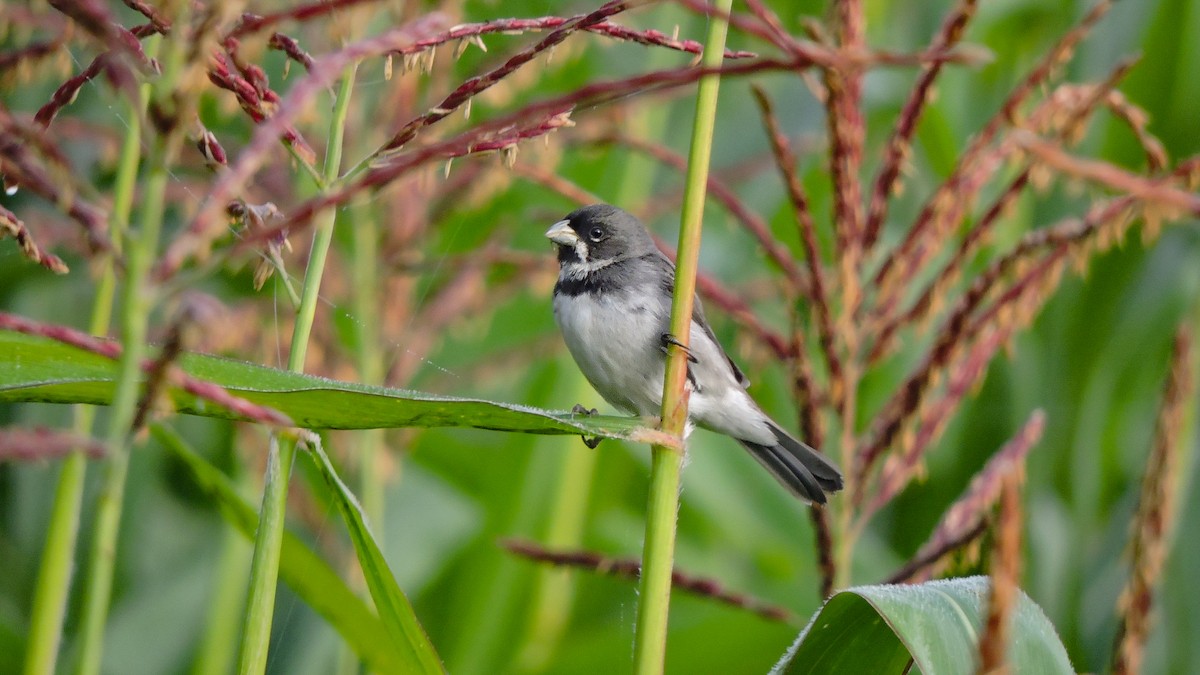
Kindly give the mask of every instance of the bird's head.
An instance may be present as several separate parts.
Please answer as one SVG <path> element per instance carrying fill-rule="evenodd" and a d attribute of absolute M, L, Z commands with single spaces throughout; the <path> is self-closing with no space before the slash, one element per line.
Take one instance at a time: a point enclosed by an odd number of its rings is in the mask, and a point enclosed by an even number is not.
<path fill-rule="evenodd" d="M 563 270 L 583 274 L 619 261 L 640 256 L 655 250 L 654 241 L 640 221 L 632 215 L 616 207 L 604 204 L 595 204 L 578 209 L 553 225 L 545 234 L 557 247 L 559 263 Z"/>

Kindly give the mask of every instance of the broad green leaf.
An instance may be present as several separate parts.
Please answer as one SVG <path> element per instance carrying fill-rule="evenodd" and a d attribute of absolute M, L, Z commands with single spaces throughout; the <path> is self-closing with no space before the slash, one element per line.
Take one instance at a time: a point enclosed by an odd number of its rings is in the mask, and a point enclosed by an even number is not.
<path fill-rule="evenodd" d="M 922 675 L 952 675 L 976 672 L 978 641 L 985 618 L 989 583 L 988 577 L 979 576 L 913 585 L 883 585 L 852 588 L 834 595 L 810 622 L 775 671 L 792 674 L 851 673 L 903 674 L 911 660 Z M 1027 595 L 1020 591 L 1015 611 L 1008 654 L 1012 672 L 1071 675 L 1075 672 L 1054 627 L 1042 611 Z"/>
<path fill-rule="evenodd" d="M 291 532 L 285 532 L 283 539 L 279 575 L 292 590 L 337 630 L 355 652 L 371 669 L 381 673 L 411 672 L 410 663 L 392 642 L 382 622 L 327 563 Z M 192 481 L 217 503 L 223 516 L 249 539 L 253 539 L 258 523 L 257 510 L 241 496 L 226 475 L 198 455 L 171 429 L 155 424 L 150 427 L 154 437 L 189 469 Z"/>
<path fill-rule="evenodd" d="M 396 581 L 380 548 L 368 527 L 360 503 L 338 475 L 317 438 L 312 438 L 306 443 L 335 499 L 337 506 L 345 521 L 365 579 L 382 621 L 396 647 L 403 651 L 406 661 L 414 665 L 406 672 L 444 673 L 445 669 L 432 644 L 416 617 L 412 607 Z"/>
<path fill-rule="evenodd" d="M 312 429 L 350 429 L 453 426 L 545 434 L 577 434 L 638 440 L 640 435 L 655 433 L 641 428 L 639 419 L 608 416 L 582 416 L 512 404 L 472 399 L 430 395 L 412 391 L 366 385 L 289 372 L 213 356 L 190 353 L 179 359 L 182 369 L 195 378 L 220 385 L 235 395 L 286 414 L 299 426 Z M 108 404 L 113 394 L 117 365 L 110 359 L 49 339 L 0 330 L 0 402 L 30 402 Z M 176 412 L 217 418 L 240 419 L 237 414 L 177 389 L 168 391 Z"/>

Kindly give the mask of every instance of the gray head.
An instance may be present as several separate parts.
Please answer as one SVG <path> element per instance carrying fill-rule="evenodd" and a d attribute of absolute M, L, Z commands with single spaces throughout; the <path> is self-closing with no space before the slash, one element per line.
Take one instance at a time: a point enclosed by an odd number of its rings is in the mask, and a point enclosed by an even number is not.
<path fill-rule="evenodd" d="M 551 227 L 545 235 L 557 245 L 559 265 L 593 269 L 625 259 L 638 257 L 657 250 L 653 240 L 643 224 L 634 216 L 616 207 L 605 204 L 594 204 L 575 210 Z"/>

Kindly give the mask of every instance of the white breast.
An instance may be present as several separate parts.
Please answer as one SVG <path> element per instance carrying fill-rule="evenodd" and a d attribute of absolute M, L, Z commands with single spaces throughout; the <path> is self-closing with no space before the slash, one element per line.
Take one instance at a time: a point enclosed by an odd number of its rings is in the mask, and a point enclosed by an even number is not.
<path fill-rule="evenodd" d="M 656 415 L 660 413 L 664 365 L 661 340 L 663 318 L 624 294 L 605 293 L 598 295 L 584 293 L 574 296 L 556 296 L 554 302 L 555 316 L 569 350 L 583 373 L 596 390 L 611 404 L 633 414 Z"/>

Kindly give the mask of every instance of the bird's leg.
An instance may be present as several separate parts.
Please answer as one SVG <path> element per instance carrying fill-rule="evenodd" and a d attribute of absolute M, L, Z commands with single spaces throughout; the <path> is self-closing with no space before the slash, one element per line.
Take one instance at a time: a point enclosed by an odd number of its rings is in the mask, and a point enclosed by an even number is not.
<path fill-rule="evenodd" d="M 687 377 L 692 386 L 693 391 L 699 391 L 698 384 L 690 366 L 691 363 L 698 363 L 698 359 L 693 355 L 689 347 L 681 343 L 675 336 L 670 333 L 663 333 L 661 336 L 662 343 L 661 348 L 665 354 L 669 353 L 668 350 L 669 345 L 674 345 L 680 348 L 685 354 L 689 364 L 687 367 Z"/>
<path fill-rule="evenodd" d="M 670 333 L 663 333 L 660 338 L 662 343 L 661 347 L 664 353 L 668 353 L 668 345 L 674 345 L 680 348 L 686 354 L 688 362 L 697 363 L 697 359 L 692 353 L 689 347 L 681 342 L 675 336 Z"/>
<path fill-rule="evenodd" d="M 578 403 L 574 405 L 571 411 L 574 414 L 588 416 L 598 415 L 598 411 L 594 408 L 589 409 Z M 595 449 L 603 439 L 602 437 L 594 436 L 581 435 L 581 439 L 586 446 L 590 449 Z"/>

